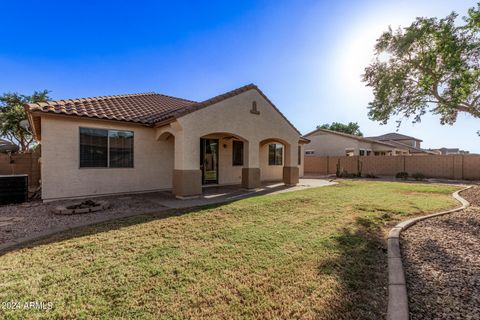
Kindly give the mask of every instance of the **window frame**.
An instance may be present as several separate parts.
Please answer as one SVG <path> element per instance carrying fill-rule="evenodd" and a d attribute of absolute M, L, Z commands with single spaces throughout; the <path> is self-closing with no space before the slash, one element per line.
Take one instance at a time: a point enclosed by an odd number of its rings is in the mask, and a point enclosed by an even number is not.
<path fill-rule="evenodd" d="M 298 160 L 297 165 L 300 166 L 301 166 L 302 162 L 301 159 L 302 161 L 301 157 L 302 159 L 302 149 L 301 145 L 298 145 Z"/>
<path fill-rule="evenodd" d="M 244 166 L 244 142 L 240 140 L 232 140 L 232 166 Z M 241 143 L 241 164 L 237 163 L 235 163 L 235 144 L 237 143 Z"/>
<path fill-rule="evenodd" d="M 135 134 L 133 130 L 110 129 L 94 127 L 79 127 L 78 133 L 79 133 L 78 139 L 79 145 L 78 144 L 79 152 L 79 158 L 78 168 L 83 170 L 86 169 L 131 169 L 135 168 L 135 158 L 134 145 Z M 100 130 L 107 131 L 107 166 L 95 167 L 81 166 L 81 129 Z M 119 131 L 130 132 L 132 135 L 132 154 L 133 152 L 132 161 L 132 165 L 127 167 L 110 167 L 110 131 Z"/>
<path fill-rule="evenodd" d="M 268 144 L 268 165 L 271 166 L 283 166 L 284 160 L 284 145 L 279 143 L 272 143 Z M 273 160 L 274 158 L 273 164 L 271 163 L 270 152 L 270 146 L 271 146 L 274 145 L 275 147 L 274 155 Z M 277 150 L 281 150 L 281 155 L 280 160 L 281 158 L 281 163 L 278 163 L 276 162 L 277 158 Z M 277 146 L 281 146 L 281 148 L 277 148 Z"/>

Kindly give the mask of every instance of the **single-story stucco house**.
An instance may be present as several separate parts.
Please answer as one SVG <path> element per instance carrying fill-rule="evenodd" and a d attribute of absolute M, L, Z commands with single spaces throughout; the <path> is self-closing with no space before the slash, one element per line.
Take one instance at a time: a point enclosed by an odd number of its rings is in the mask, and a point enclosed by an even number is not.
<path fill-rule="evenodd" d="M 319 128 L 305 135 L 309 142 L 305 147 L 305 154 L 313 156 L 386 156 L 409 155 L 425 155 L 432 154 L 432 152 L 420 148 L 420 143 L 422 140 L 416 138 L 395 133 L 391 133 L 376 137 L 366 137 L 353 135 L 326 129 Z"/>
<path fill-rule="evenodd" d="M 24 105 L 35 137 L 41 144 L 42 199 L 47 200 L 127 193 L 172 190 L 176 196 L 182 198 L 200 195 L 204 186 L 240 184 L 245 188 L 258 188 L 262 181 L 282 181 L 289 185 L 295 185 L 303 174 L 303 144 L 308 142 L 262 92 L 257 86 L 251 84 L 201 102 L 197 102 L 155 93 L 134 94 L 53 101 Z"/>
<path fill-rule="evenodd" d="M 305 135 L 304 137 L 311 141 L 305 146 L 305 151 L 306 155 L 323 156 L 367 156 L 374 155 L 378 156 L 391 155 L 409 155 L 408 148 L 388 143 L 389 142 L 378 141 L 358 136 L 330 130 L 326 129 L 317 129 Z"/>

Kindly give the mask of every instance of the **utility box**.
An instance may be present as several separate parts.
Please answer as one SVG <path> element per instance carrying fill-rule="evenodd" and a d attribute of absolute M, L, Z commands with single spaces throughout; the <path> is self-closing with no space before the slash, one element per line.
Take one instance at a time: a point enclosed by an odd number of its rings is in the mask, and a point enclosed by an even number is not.
<path fill-rule="evenodd" d="M 0 205 L 19 203 L 27 202 L 28 198 L 28 175 L 24 174 L 22 175 L 0 175 Z"/>

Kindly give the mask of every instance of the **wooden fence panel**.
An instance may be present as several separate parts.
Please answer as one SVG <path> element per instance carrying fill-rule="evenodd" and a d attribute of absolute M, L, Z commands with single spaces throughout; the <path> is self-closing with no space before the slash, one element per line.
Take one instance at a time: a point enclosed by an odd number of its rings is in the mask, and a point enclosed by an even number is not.
<path fill-rule="evenodd" d="M 33 153 L 12 154 L 11 159 L 8 154 L 0 153 L 0 175 L 21 174 L 28 174 L 29 188 L 32 189 L 38 187 L 40 183 L 40 165 L 39 161 L 40 157 L 40 152 L 35 152 Z M 12 163 L 10 163 L 12 159 Z"/>
<path fill-rule="evenodd" d="M 480 180 L 480 156 L 464 156 L 463 159 L 463 175 L 464 179 L 475 180 Z"/>
<path fill-rule="evenodd" d="M 394 176 L 399 172 L 406 171 L 411 175 L 415 173 L 421 173 L 427 177 L 454 179 L 480 180 L 480 155 L 430 155 L 428 156 L 356 156 L 351 157 L 343 156 L 339 157 L 337 156 L 305 156 L 305 173 L 310 173 L 326 175 L 336 173 L 337 163 L 340 163 L 340 169 L 351 173 L 358 173 L 358 159 L 362 164 L 362 175 L 371 174 L 381 176 Z"/>

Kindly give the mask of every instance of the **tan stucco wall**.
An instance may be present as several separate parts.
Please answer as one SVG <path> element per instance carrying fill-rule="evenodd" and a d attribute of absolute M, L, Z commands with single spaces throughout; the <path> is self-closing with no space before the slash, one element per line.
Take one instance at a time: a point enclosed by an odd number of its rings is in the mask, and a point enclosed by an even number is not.
<path fill-rule="evenodd" d="M 253 89 L 240 94 L 179 118 L 173 123 L 157 129 L 157 137 L 166 131 L 176 136 L 175 143 L 175 169 L 182 170 L 190 170 L 199 169 L 199 160 L 200 155 L 199 138 L 218 133 L 228 133 L 233 134 L 246 141 L 245 146 L 245 155 L 244 167 L 259 168 L 263 169 L 266 178 L 282 179 L 282 168 L 267 168 L 263 165 L 268 163 L 268 159 L 260 159 L 264 152 L 259 152 L 261 142 L 268 139 L 277 139 L 291 145 L 286 150 L 284 165 L 297 166 L 297 147 L 300 136 L 287 122 L 257 91 Z M 254 100 L 257 104 L 258 115 L 250 112 Z M 231 150 L 229 150 L 226 157 L 231 157 Z M 299 172 L 303 172 L 303 161 Z M 231 181 L 237 178 L 230 177 Z"/>
<path fill-rule="evenodd" d="M 268 165 L 268 143 L 260 147 L 260 158 L 261 180 L 264 181 L 278 181 L 282 180 L 283 174 L 283 165 Z M 283 164 L 285 164 L 285 147 L 284 150 Z"/>
<path fill-rule="evenodd" d="M 314 155 L 319 156 L 345 156 L 346 149 L 354 149 L 355 155 L 358 155 L 360 149 L 366 149 L 373 150 L 373 147 L 371 143 L 362 142 L 355 139 L 342 136 L 334 134 L 322 132 L 318 132 L 307 137 L 311 142 L 305 145 L 305 150 L 314 150 Z"/>
<path fill-rule="evenodd" d="M 245 140 L 245 155 L 243 168 L 261 168 L 262 180 L 282 180 L 282 166 L 268 166 L 268 145 L 263 145 L 260 151 L 260 142 L 271 138 L 283 141 L 291 147 L 285 148 L 284 159 L 284 166 L 297 166 L 298 144 L 300 136 L 274 108 L 255 90 L 250 90 L 238 95 L 184 116 L 170 124 L 159 128 L 151 128 L 112 121 L 93 120 L 74 117 L 42 116 L 42 196 L 44 200 L 108 194 L 172 189 L 172 170 L 200 170 L 200 138 L 215 134 L 219 137 L 224 137 L 226 132 L 235 135 Z M 99 169 L 79 168 L 79 127 L 86 127 L 134 131 L 134 168 L 109 169 L 105 168 Z M 242 180 L 242 166 L 232 166 L 232 139 L 220 140 L 219 153 L 219 184 L 239 184 Z M 252 101 L 256 101 L 259 114 L 251 114 Z M 303 161 L 298 171 L 303 175 Z M 175 136 L 169 138 L 167 132 Z"/>
<path fill-rule="evenodd" d="M 42 164 L 41 168 L 42 176 L 42 196 L 44 200 L 116 193 L 138 192 L 171 188 L 173 165 L 173 142 L 172 138 L 165 141 L 156 141 L 155 130 L 142 126 L 130 125 L 117 122 L 105 122 L 96 120 L 70 119 L 63 117 L 46 117 L 42 118 Z M 122 130 L 129 130 L 134 132 L 134 168 L 118 168 L 114 169 L 102 168 L 79 168 L 79 127 L 100 128 Z"/>
<path fill-rule="evenodd" d="M 390 151 L 395 148 L 380 144 L 366 142 L 335 134 L 326 132 L 318 132 L 306 137 L 311 141 L 303 147 L 307 151 L 314 150 L 314 156 L 346 156 L 346 149 L 354 149 L 354 155 L 358 155 L 361 149 L 374 151 Z"/>

